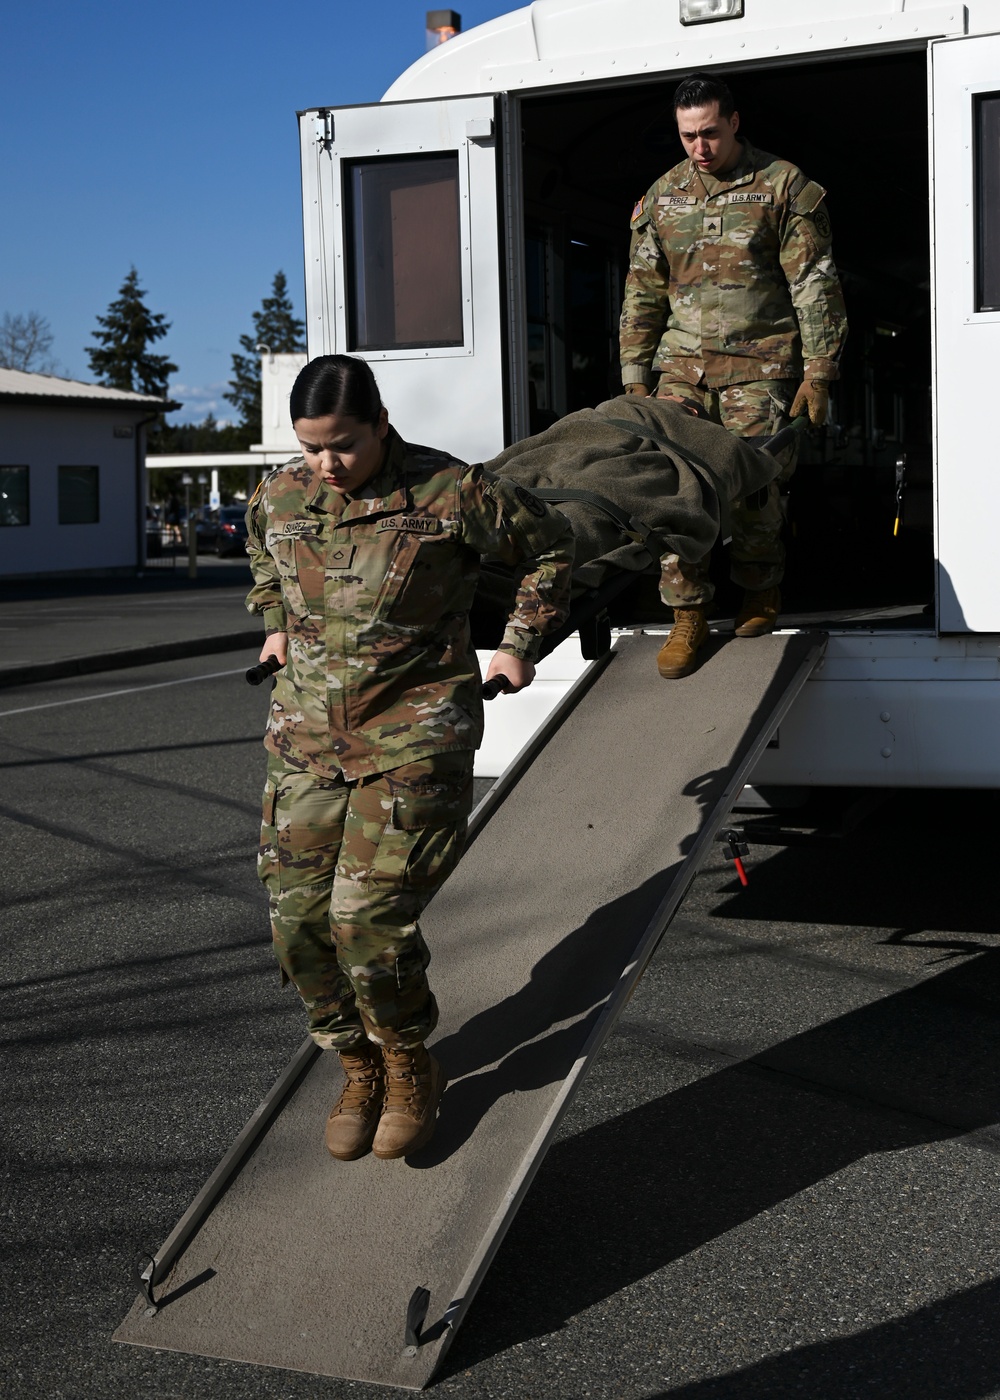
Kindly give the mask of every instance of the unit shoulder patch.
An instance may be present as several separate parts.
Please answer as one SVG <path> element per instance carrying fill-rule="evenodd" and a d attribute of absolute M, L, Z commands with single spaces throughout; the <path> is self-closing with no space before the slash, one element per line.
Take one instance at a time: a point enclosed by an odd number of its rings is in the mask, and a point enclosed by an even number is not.
<path fill-rule="evenodd" d="M 814 211 L 812 218 L 817 232 L 820 237 L 827 240 L 831 235 L 832 230 L 830 219 L 825 209 L 822 205 Z"/>
<path fill-rule="evenodd" d="M 546 515 L 547 511 L 544 504 L 521 485 L 516 485 L 515 494 L 519 502 L 533 515 L 540 518 Z"/>

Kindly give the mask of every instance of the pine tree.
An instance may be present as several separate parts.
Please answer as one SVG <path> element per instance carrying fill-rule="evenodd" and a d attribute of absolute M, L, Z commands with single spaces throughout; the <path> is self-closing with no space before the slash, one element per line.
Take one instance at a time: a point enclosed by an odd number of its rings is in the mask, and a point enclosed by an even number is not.
<path fill-rule="evenodd" d="M 261 441 L 261 400 L 259 346 L 266 346 L 271 353 L 291 353 L 305 351 L 304 323 L 293 315 L 293 306 L 289 296 L 285 274 L 279 270 L 274 276 L 271 296 L 263 299 L 261 309 L 252 314 L 254 333 L 241 335 L 240 342 L 243 353 L 233 354 L 230 390 L 224 396 L 239 411 L 241 427 L 250 432 L 252 441 Z"/>
<path fill-rule="evenodd" d="M 220 425 L 210 411 L 201 423 L 164 424 L 158 432 L 156 450 L 165 453 L 204 453 L 245 451 L 250 444 L 250 436 L 243 428 L 229 424 Z M 245 471 L 241 468 L 242 473 L 245 482 Z"/>
<path fill-rule="evenodd" d="M 137 270 L 132 266 L 119 291 L 118 299 L 109 305 L 106 315 L 96 317 L 101 328 L 93 333 L 98 347 L 86 347 L 91 369 L 101 384 L 119 389 L 160 396 L 166 396 L 169 376 L 178 369 L 166 356 L 149 353 L 148 347 L 169 332 L 170 325 L 162 314 L 151 312 L 144 302 L 145 291 L 139 286 Z"/>

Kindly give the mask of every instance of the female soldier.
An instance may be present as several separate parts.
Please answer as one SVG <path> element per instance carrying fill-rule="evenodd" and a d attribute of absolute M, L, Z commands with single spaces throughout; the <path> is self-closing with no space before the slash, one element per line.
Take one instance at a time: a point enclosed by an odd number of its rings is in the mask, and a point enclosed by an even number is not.
<path fill-rule="evenodd" d="M 367 363 L 333 354 L 310 361 L 293 385 L 290 413 L 303 454 L 267 477 L 248 508 L 248 547 L 254 581 L 246 606 L 264 617 L 267 637 L 260 657 L 280 664 L 264 745 L 268 751 L 259 873 L 269 893 L 274 945 L 284 976 L 293 981 L 307 1007 L 310 1033 L 320 1047 L 338 1050 L 347 1082 L 327 1122 L 326 1143 L 332 1156 L 349 1161 L 371 1151 L 383 1159 L 405 1156 L 429 1141 L 446 1078 L 424 1045 L 439 1016 L 425 974 L 430 957 L 416 920 L 458 861 L 471 804 L 473 754 L 482 737 L 481 681 L 467 621 L 483 554 L 516 566 L 521 577 L 514 608 L 486 678 L 503 677 L 510 692 L 531 684 L 542 637 L 567 615 L 573 544 L 568 523 L 521 487 L 426 448 L 407 446 L 392 428 Z"/>

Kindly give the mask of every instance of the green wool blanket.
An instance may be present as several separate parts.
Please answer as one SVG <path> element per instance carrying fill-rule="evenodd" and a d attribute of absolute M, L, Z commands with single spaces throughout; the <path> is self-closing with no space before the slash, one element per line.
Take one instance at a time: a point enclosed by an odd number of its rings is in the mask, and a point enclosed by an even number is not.
<path fill-rule="evenodd" d="M 757 492 L 787 467 L 786 452 L 776 458 L 747 444 L 716 424 L 693 417 L 679 406 L 663 399 L 622 396 L 569 415 L 541 433 L 518 442 L 484 465 L 490 470 L 544 497 L 570 520 L 576 540 L 575 582 L 582 587 L 597 587 L 611 570 L 647 571 L 666 553 L 694 561 L 707 554 L 720 534 L 728 535 L 728 502 Z M 564 490 L 602 498 L 615 509 L 611 514 L 593 499 L 559 499 Z"/>

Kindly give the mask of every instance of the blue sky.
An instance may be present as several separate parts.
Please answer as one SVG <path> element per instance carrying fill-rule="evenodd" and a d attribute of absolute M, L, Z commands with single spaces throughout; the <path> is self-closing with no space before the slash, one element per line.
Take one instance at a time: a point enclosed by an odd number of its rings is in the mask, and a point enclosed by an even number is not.
<path fill-rule="evenodd" d="M 85 345 L 133 263 L 152 310 L 165 313 L 172 330 L 157 346 L 179 366 L 170 391 L 186 405 L 173 421 L 200 421 L 210 409 L 222 420 L 233 412 L 223 398 L 234 351 L 279 268 L 286 271 L 298 314 L 304 312 L 296 111 L 310 107 L 377 101 L 397 75 L 423 54 L 425 5 L 408 0 L 330 0 L 324 5 L 256 0 L 178 0 L 163 6 L 143 0 L 52 0 L 6 7 L 0 55 L 0 314 L 38 311 L 50 321 L 58 373 L 90 381 Z M 510 0 L 470 0 L 456 5 L 466 30 L 519 6 Z"/>

